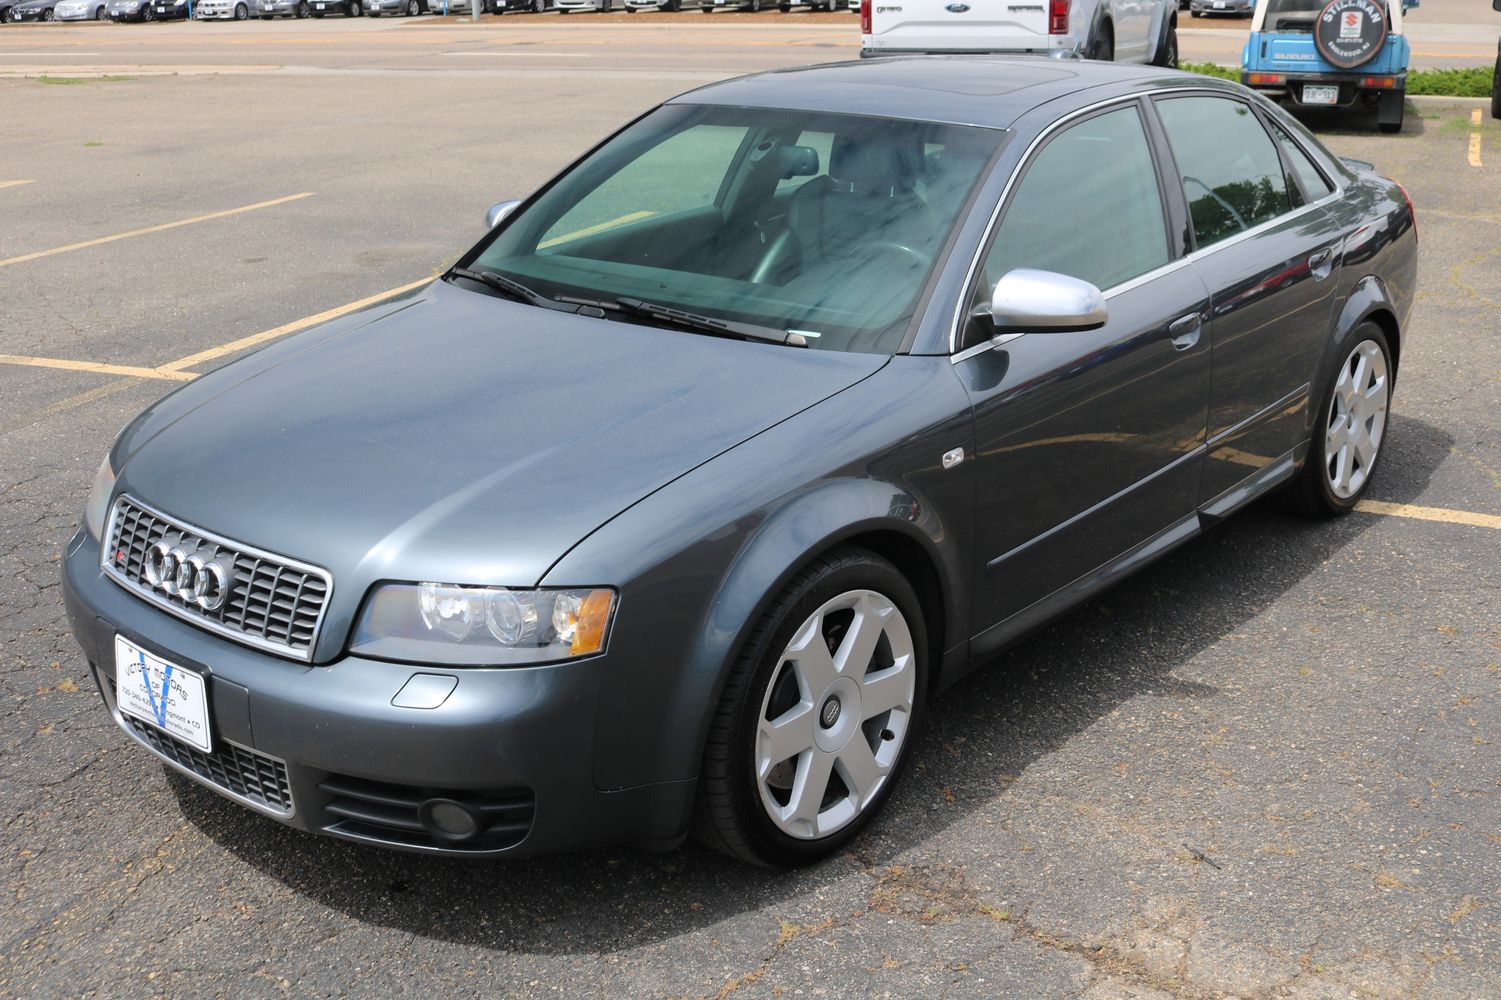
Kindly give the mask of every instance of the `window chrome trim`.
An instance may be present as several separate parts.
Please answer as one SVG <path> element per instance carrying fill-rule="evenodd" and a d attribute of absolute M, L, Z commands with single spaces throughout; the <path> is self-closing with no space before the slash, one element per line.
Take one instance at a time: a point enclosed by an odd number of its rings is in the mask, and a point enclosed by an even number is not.
<path fill-rule="evenodd" d="M 120 586 L 153 606 L 206 631 L 248 646 L 283 657 L 311 663 L 320 637 L 323 624 L 334 593 L 332 576 L 326 569 L 228 538 L 167 514 L 127 493 L 121 493 L 114 499 L 101 541 L 100 552 L 101 569 Z M 323 603 L 314 622 L 308 648 L 303 650 L 229 627 L 205 616 L 190 613 L 162 599 L 156 591 L 132 580 L 113 565 L 109 557 L 115 526 L 125 503 L 131 504 L 178 530 L 195 534 L 200 539 L 254 558 L 271 561 L 321 579 L 326 587 Z"/>
<path fill-rule="evenodd" d="M 1001 192 L 978 246 L 971 259 L 962 286 L 966 293 L 972 286 L 984 255 L 994 236 L 1004 207 L 1020 175 L 1024 173 L 1038 149 L 1052 134 L 1077 119 L 1115 104 L 1133 104 L 1144 98 L 1151 100 L 1161 95 L 1199 94 L 1246 102 L 1242 94 L 1225 89 L 1198 85 L 1137 92 L 1126 96 L 1116 96 L 1073 111 L 1053 122 L 1031 140 Z M 1207 247 L 1198 248 L 1153 270 L 1102 290 L 1107 300 L 1224 248 L 1234 245 L 1275 225 L 1293 219 L 1342 197 L 1347 189 L 1345 185 L 1335 180 L 1333 190 L 1323 198 L 1297 208 Z M 950 328 L 948 347 L 954 364 L 1000 345 L 996 337 L 956 353 L 961 327 L 966 316 L 962 294 L 961 301 L 955 306 Z M 1289 132 L 1289 138 L 1302 149 L 1302 144 Z M 1025 334 L 1009 335 L 1005 342 Z M 1318 167 L 1317 159 L 1305 151 Z M 1269 140 L 1275 143 L 1275 137 L 1268 135 Z"/>

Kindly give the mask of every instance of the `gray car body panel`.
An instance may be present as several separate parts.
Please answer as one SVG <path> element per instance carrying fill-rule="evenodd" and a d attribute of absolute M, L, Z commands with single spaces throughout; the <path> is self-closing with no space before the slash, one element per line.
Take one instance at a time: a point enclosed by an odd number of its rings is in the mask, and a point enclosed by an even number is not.
<path fill-rule="evenodd" d="M 511 855 L 623 840 L 668 844 L 686 832 L 705 731 L 725 676 L 768 603 L 809 558 L 852 539 L 896 561 L 924 593 L 936 691 L 1022 634 L 1191 536 L 1298 468 L 1339 340 L 1366 319 L 1383 324 L 1399 347 L 1414 292 L 1416 244 L 1406 200 L 1393 182 L 1307 149 L 1340 190 L 1290 225 L 1269 227 L 1265 250 L 1230 268 L 1225 250 L 1190 255 L 1142 288 L 1111 293 L 1111 325 L 1088 334 L 1032 334 L 951 358 L 973 268 L 1009 179 L 1056 121 L 1107 103 L 1184 90 L 1235 95 L 1304 136 L 1284 113 L 1239 86 L 1148 68 L 1034 61 L 899 58 L 780 73 L 709 86 L 677 100 L 959 120 L 1012 131 L 934 270 L 903 352 L 893 357 L 831 353 L 707 337 L 557 313 L 441 282 L 277 343 L 166 396 L 124 431 L 113 452 L 119 489 L 211 530 L 327 567 L 335 578 L 333 606 L 310 666 L 238 646 L 162 614 L 102 576 L 98 541 L 81 530 L 64 558 L 65 595 L 75 632 L 108 689 L 110 639 L 117 629 L 215 679 L 213 713 L 244 722 L 253 746 L 299 765 L 299 826 L 319 831 L 317 773 L 327 771 L 420 785 L 478 788 L 518 782 L 539 789 L 536 826 Z M 517 669 L 451 669 L 363 660 L 344 652 L 350 626 L 370 586 L 386 579 L 617 588 L 620 600 L 605 653 L 578 662 Z M 1303 280 L 1292 267 L 1307 239 L 1338 248 L 1336 267 L 1304 304 L 1297 332 L 1268 323 L 1260 311 Z M 411 673 L 436 671 L 459 679 L 451 701 L 418 717 L 389 703 Z M 1165 350 L 1166 323 L 1199 308 L 1207 318 L 1203 342 L 1183 356 Z M 1126 427 L 1143 446 L 1127 454 L 1079 441 L 1107 424 Z M 1052 483 L 1062 462 L 1102 469 L 1099 482 Z M 1265 463 L 1223 462 L 1215 447 L 1254 442 Z M 1245 372 L 1213 373 L 1214 345 L 1227 343 Z M 1167 184 L 1169 215 L 1186 219 L 1181 190 Z M 967 459 L 947 471 L 939 458 L 959 447 Z M 1131 377 L 1147 374 L 1150 391 L 1130 391 Z"/>

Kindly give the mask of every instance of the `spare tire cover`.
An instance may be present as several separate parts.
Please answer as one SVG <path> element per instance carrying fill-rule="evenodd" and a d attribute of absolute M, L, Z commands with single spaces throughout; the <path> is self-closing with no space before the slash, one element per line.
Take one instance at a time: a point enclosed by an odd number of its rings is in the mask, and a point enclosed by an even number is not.
<path fill-rule="evenodd" d="M 1327 62 L 1338 68 L 1351 69 L 1362 65 L 1375 57 L 1384 45 L 1388 29 L 1384 4 L 1376 0 L 1331 0 L 1321 12 L 1315 25 L 1315 42 L 1319 52 Z"/>

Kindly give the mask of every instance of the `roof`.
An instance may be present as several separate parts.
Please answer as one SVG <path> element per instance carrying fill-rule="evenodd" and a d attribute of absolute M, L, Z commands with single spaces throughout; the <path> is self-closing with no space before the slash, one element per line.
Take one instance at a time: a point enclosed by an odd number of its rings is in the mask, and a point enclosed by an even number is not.
<path fill-rule="evenodd" d="M 669 103 L 708 104 L 871 115 L 1006 129 L 1025 112 L 1049 101 L 1088 89 L 1116 85 L 1120 90 L 1190 75 L 1160 68 L 1084 60 L 972 55 L 920 55 L 883 57 L 771 71 L 715 83 L 679 96 Z"/>

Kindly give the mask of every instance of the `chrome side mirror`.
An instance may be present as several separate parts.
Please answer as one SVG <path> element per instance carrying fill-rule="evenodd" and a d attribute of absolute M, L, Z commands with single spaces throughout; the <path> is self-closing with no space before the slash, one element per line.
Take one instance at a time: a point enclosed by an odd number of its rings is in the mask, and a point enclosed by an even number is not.
<path fill-rule="evenodd" d="M 486 229 L 492 229 L 497 225 L 517 207 L 522 203 L 518 200 L 508 200 L 496 204 L 489 209 L 486 215 Z"/>
<path fill-rule="evenodd" d="M 988 312 L 997 333 L 1024 332 L 1038 333 L 1083 331 L 1099 328 L 1108 321 L 1108 312 L 1103 293 L 1091 283 L 1070 276 L 1043 270 L 1021 268 L 1009 271 L 999 280 L 993 291 Z"/>

